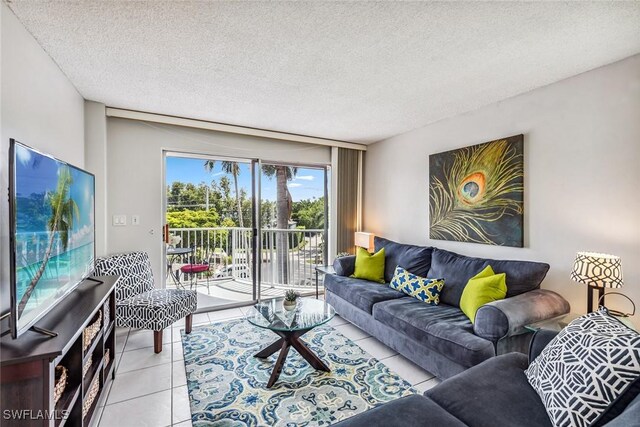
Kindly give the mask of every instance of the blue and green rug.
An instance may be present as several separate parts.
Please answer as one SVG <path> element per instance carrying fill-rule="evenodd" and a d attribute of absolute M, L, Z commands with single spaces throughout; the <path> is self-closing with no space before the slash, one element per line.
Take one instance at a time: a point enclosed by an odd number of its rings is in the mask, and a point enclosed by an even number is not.
<path fill-rule="evenodd" d="M 265 360 L 252 356 L 279 337 L 270 331 L 258 328 L 241 319 L 209 325 L 194 327 L 191 334 L 182 336 L 193 426 L 327 426 L 381 404 L 416 392 L 409 384 L 332 327 L 325 325 L 312 330 L 303 336 L 303 340 L 331 369 L 330 373 L 314 370 L 292 347 L 279 379 L 270 390 L 266 386 L 278 353 Z"/>

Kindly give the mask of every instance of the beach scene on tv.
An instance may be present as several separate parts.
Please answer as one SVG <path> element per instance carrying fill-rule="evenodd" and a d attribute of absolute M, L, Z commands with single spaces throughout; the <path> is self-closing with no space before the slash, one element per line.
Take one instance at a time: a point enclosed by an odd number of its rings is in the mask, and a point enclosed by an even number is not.
<path fill-rule="evenodd" d="M 18 327 L 24 326 L 50 308 L 92 270 L 94 258 L 94 176 L 16 143 L 15 148 L 15 255 L 16 299 Z"/>

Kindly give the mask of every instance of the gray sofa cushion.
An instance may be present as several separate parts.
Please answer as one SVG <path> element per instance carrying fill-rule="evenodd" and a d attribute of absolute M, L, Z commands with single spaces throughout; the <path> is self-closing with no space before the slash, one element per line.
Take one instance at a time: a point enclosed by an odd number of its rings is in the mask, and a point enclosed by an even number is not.
<path fill-rule="evenodd" d="M 550 265 L 546 263 L 528 261 L 512 260 L 497 260 L 489 259 L 488 262 L 492 267 L 496 274 L 505 273 L 507 278 L 507 298 L 521 294 L 539 288 L 549 269 Z"/>
<path fill-rule="evenodd" d="M 598 419 L 594 422 L 593 427 L 600 427 L 606 425 L 611 421 L 618 418 L 622 414 L 627 414 L 626 418 L 632 413 L 636 414 L 638 425 L 640 425 L 640 403 L 636 403 L 635 407 L 633 403 L 638 401 L 640 397 L 640 376 L 627 388 L 623 394 L 616 399 Z"/>
<path fill-rule="evenodd" d="M 535 332 L 530 344 L 528 356 L 529 362 L 530 363 L 535 360 L 546 346 L 559 332 L 547 329 L 540 329 Z"/>
<path fill-rule="evenodd" d="M 411 273 L 422 277 L 426 277 L 431 265 L 431 256 L 433 248 L 399 243 L 383 238 L 375 236 L 374 239 L 374 246 L 376 252 L 383 248 L 385 249 L 385 271 L 384 276 L 386 283 L 390 282 L 394 275 L 395 268 L 399 265 Z"/>
<path fill-rule="evenodd" d="M 427 304 L 414 298 L 407 297 L 378 303 L 373 308 L 373 317 L 377 320 L 404 334 L 464 366 L 473 366 L 495 355 L 493 344 L 489 341 L 474 335 L 472 324 L 463 312 L 455 307 L 441 304 L 436 306 Z"/>
<path fill-rule="evenodd" d="M 605 427 L 640 427 L 640 395 L 638 395 L 626 408 L 622 413 L 622 414 L 606 424 L 605 423 Z"/>
<path fill-rule="evenodd" d="M 333 267 L 337 275 L 342 276 L 350 276 L 354 273 L 355 269 L 355 262 L 356 256 L 344 256 L 335 259 L 333 263 Z"/>
<path fill-rule="evenodd" d="M 491 359 L 443 382 L 424 394 L 448 412 L 463 422 L 471 426 L 486 427 L 510 427 L 514 426 L 525 427 L 543 427 L 552 426 L 543 404 L 536 392 L 529 384 L 524 373 L 528 365 L 527 357 L 520 353 L 509 353 Z"/>
<path fill-rule="evenodd" d="M 427 277 L 445 278 L 445 285 L 440 296 L 440 302 L 458 307 L 460 298 L 469 279 L 481 271 L 486 265 L 491 265 L 495 273 L 506 273 L 507 283 L 507 298 L 538 288 L 549 270 L 549 264 L 525 261 L 499 260 L 469 257 L 445 250 L 434 248 L 432 253 L 431 264 Z"/>
<path fill-rule="evenodd" d="M 425 425 L 433 426 L 462 427 L 466 426 L 462 422 L 446 412 L 431 400 L 421 395 L 411 395 L 393 401 L 364 412 L 334 425 L 336 427 L 371 427 L 375 426 L 396 427 L 403 427 Z"/>
<path fill-rule="evenodd" d="M 352 304 L 358 308 L 368 313 L 372 313 L 372 309 L 373 305 L 379 302 L 399 298 L 406 297 L 406 294 L 397 291 L 384 284 L 354 278 L 335 275 L 326 275 L 324 281 L 324 285 L 326 289 Z"/>

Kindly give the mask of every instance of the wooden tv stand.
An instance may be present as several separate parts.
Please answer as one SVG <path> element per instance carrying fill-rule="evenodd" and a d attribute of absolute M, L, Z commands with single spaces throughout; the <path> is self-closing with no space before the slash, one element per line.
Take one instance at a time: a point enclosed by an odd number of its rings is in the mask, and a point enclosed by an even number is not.
<path fill-rule="evenodd" d="M 0 338 L 0 426 L 44 426 L 51 427 L 74 426 L 89 426 L 106 385 L 115 378 L 115 285 L 117 277 L 98 277 L 102 284 L 89 280 L 83 282 L 37 323 L 38 327 L 57 332 L 57 336 L 52 338 L 30 330 L 14 340 L 9 335 Z M 54 404 L 55 368 L 59 364 L 68 368 L 67 384 L 58 402 Z M 87 348 L 83 350 L 83 331 L 101 315 L 101 327 Z M 83 417 L 83 403 L 88 400 L 91 387 L 96 384 L 100 388 L 91 405 L 86 405 L 87 414 Z M 110 360 L 104 360 L 108 349 Z M 105 309 L 109 314 L 109 318 L 105 320 Z M 83 376 L 83 365 L 87 370 Z"/>

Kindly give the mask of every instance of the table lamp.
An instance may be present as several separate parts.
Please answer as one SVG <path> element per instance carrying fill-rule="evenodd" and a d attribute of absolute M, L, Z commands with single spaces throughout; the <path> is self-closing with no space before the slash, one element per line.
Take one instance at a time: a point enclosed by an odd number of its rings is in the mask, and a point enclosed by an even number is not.
<path fill-rule="evenodd" d="M 375 235 L 371 233 L 363 232 L 355 232 L 355 246 L 366 248 L 370 253 L 374 252 L 374 239 Z"/>
<path fill-rule="evenodd" d="M 571 279 L 579 283 L 587 284 L 587 313 L 594 312 L 593 301 L 593 294 L 597 293 L 596 305 L 600 304 L 604 305 L 604 292 L 605 288 L 620 288 L 623 284 L 621 260 L 618 256 L 598 253 L 586 252 L 577 252 L 576 257 L 571 275 Z"/>

